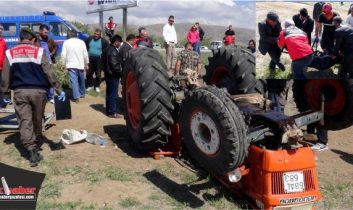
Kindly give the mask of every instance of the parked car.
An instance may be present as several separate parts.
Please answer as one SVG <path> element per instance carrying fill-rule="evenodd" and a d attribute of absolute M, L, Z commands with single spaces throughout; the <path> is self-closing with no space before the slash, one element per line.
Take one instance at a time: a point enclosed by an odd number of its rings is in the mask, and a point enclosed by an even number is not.
<path fill-rule="evenodd" d="M 161 47 L 162 46 L 158 43 L 153 43 L 153 48 L 156 49 L 160 49 Z"/>
<path fill-rule="evenodd" d="M 81 32 L 76 26 L 69 22 L 58 16 L 53 12 L 45 11 L 42 15 L 32 16 L 0 16 L 0 23 L 4 28 L 3 34 L 2 34 L 5 41 L 7 45 L 7 48 L 11 48 L 19 42 L 19 36 L 21 28 L 29 28 L 35 32 L 39 32 L 39 28 L 41 24 L 45 24 L 49 26 L 50 29 L 49 34 L 54 40 L 58 44 L 59 48 L 57 52 L 57 56 L 61 53 L 62 47 L 63 42 L 67 39 L 67 31 L 72 30 L 76 31 L 80 39 L 84 40 L 88 38 L 88 34 Z"/>
<path fill-rule="evenodd" d="M 212 41 L 211 44 L 211 50 L 216 50 L 220 48 L 224 45 L 222 41 Z"/>
<path fill-rule="evenodd" d="M 201 46 L 201 50 L 208 50 L 210 49 L 206 46 Z"/>

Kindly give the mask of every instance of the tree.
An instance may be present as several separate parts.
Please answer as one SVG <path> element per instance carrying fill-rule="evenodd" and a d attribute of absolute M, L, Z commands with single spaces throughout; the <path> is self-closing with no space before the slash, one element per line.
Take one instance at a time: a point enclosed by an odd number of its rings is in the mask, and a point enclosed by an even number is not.
<path fill-rule="evenodd" d="M 81 23 L 76 21 L 73 21 L 72 24 L 76 26 L 81 32 L 86 33 L 90 35 L 93 35 L 93 32 L 90 28 L 88 24 Z"/>

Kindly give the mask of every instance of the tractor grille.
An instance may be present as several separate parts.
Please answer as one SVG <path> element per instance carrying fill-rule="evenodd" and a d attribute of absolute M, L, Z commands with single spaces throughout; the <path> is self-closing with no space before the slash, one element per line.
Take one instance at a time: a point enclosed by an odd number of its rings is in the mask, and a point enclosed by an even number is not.
<path fill-rule="evenodd" d="M 271 181 L 272 193 L 273 195 L 284 194 L 296 194 L 294 193 L 286 193 L 284 190 L 283 176 L 283 172 L 275 172 L 271 174 Z M 311 170 L 304 170 L 303 172 L 304 176 L 305 188 L 305 192 L 312 191 L 314 191 L 315 190 L 315 186 L 313 178 L 313 171 Z"/>

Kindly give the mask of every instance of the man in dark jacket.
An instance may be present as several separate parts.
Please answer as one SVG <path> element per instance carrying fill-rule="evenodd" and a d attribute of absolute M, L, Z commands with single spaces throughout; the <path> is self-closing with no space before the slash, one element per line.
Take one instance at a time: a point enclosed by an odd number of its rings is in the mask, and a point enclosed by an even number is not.
<path fill-rule="evenodd" d="M 309 43 L 311 46 L 311 33 L 313 32 L 314 26 L 314 22 L 308 14 L 308 12 L 306 8 L 302 8 L 300 11 L 300 13 L 293 16 L 293 20 L 295 24 L 296 27 L 304 31 L 306 34 L 308 38 Z"/>
<path fill-rule="evenodd" d="M 200 26 L 199 22 L 196 22 L 195 25 L 197 28 L 199 33 L 200 41 L 202 42 L 205 35 L 205 33 L 201 26 Z"/>
<path fill-rule="evenodd" d="M 101 30 L 97 29 L 96 29 L 93 36 L 89 37 L 86 41 L 86 45 L 89 56 L 89 68 L 86 77 L 87 82 L 86 89 L 88 91 L 94 88 L 95 92 L 100 92 L 99 85 L 100 87 L 101 77 L 101 56 L 103 51 L 109 44 L 105 39 L 101 37 Z M 93 80 L 93 76 L 95 73 L 95 80 Z"/>
<path fill-rule="evenodd" d="M 127 57 L 127 55 L 128 51 L 132 49 L 136 39 L 136 36 L 132 34 L 129 34 L 126 39 L 126 41 L 122 43 L 119 49 L 119 57 L 121 60 L 122 67 L 124 68 L 124 63 Z"/>
<path fill-rule="evenodd" d="M 38 151 L 38 142 L 42 137 L 42 119 L 44 115 L 45 105 L 47 101 L 47 92 L 52 85 L 54 87 L 59 95 L 59 100 L 65 101 L 65 92 L 62 91 L 58 82 L 55 76 L 53 68 L 44 53 L 44 49 L 33 45 L 36 41 L 36 34 L 25 27 L 20 33 L 20 44 L 6 51 L 6 58 L 3 69 L 1 84 L 1 92 L 6 92 L 10 89 L 14 91 L 14 106 L 18 123 L 19 124 L 20 138 L 24 146 L 29 152 L 30 166 L 35 167 L 42 158 Z"/>
<path fill-rule="evenodd" d="M 274 12 L 269 12 L 265 21 L 259 23 L 258 26 L 259 33 L 260 37 L 259 44 L 259 50 L 261 54 L 265 55 L 268 53 L 271 58 L 271 61 L 269 65 L 269 69 L 274 72 L 276 65 L 283 71 L 285 70 L 285 66 L 280 62 L 281 50 L 277 44 L 277 40 L 282 29 L 281 28 L 281 23 L 279 22 L 279 18 L 277 14 Z"/>
<path fill-rule="evenodd" d="M 121 118 L 121 115 L 117 114 L 116 109 L 116 101 L 118 94 L 118 90 L 119 80 L 121 76 L 122 70 L 121 64 L 118 51 L 122 42 L 122 38 L 118 35 L 114 35 L 111 39 L 111 44 L 103 51 L 102 58 L 102 62 L 105 75 L 106 89 L 106 116 L 113 118 Z"/>
<path fill-rule="evenodd" d="M 341 16 L 337 16 L 333 18 L 333 23 L 336 29 L 335 32 L 335 44 L 333 52 L 334 56 L 332 56 L 334 60 L 338 55 L 343 55 L 343 60 L 341 65 L 340 72 L 341 76 L 343 76 L 347 74 L 349 74 L 350 78 L 353 79 L 353 28 L 349 26 L 341 26 L 342 20 Z"/>

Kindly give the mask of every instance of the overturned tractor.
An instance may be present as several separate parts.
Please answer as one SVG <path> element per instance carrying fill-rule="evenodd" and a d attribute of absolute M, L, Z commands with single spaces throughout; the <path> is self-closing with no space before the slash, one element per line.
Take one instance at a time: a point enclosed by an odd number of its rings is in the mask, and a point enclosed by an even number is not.
<path fill-rule="evenodd" d="M 130 51 L 125 65 L 122 83 L 127 128 L 133 142 L 138 148 L 148 151 L 172 150 L 172 154 L 180 151 L 181 141 L 185 145 L 189 156 L 233 192 L 246 197 L 252 202 L 254 207 L 267 209 L 277 206 L 297 206 L 309 208 L 321 197 L 317 181 L 314 154 L 303 141 L 303 133 L 300 128 L 308 124 L 317 123 L 325 124 L 328 129 L 336 130 L 345 128 L 352 125 L 352 95 L 353 85 L 343 80 L 332 80 L 302 81 L 294 85 L 295 96 L 298 107 L 303 113 L 293 116 L 288 116 L 270 110 L 270 102 L 263 97 L 264 83 L 255 78 L 255 58 L 248 52 L 236 47 L 218 49 L 209 61 L 205 78 L 207 85 L 197 85 L 192 75 L 174 76 L 169 75 L 165 64 L 157 51 L 149 49 L 135 49 Z M 343 122 L 337 124 L 340 118 Z"/>

